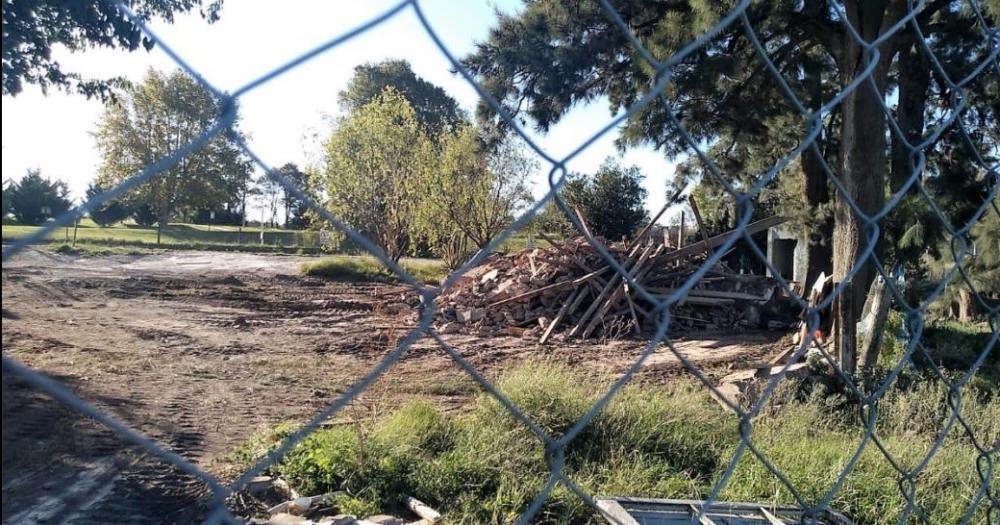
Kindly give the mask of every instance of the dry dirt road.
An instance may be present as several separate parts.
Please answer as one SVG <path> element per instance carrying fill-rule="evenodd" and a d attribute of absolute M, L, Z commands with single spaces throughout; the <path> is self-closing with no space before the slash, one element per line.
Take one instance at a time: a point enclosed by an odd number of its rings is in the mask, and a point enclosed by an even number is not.
<path fill-rule="evenodd" d="M 254 434 L 282 422 L 304 420 L 326 406 L 371 369 L 417 324 L 414 309 L 385 306 L 416 302 L 405 287 L 383 284 L 335 282 L 298 276 L 297 268 L 307 257 L 175 251 L 167 255 L 80 257 L 30 250 L 3 264 L 3 354 L 54 378 L 81 397 L 224 480 L 236 474 L 226 455 Z M 3 523 L 187 523 L 204 514 L 205 486 L 116 437 L 99 424 L 68 409 L 23 383 L 5 369 L 3 376 Z M 597 374 L 620 373 L 638 357 L 644 342 L 556 343 L 544 348 L 520 338 L 455 334 L 444 337 L 471 363 L 488 376 L 525 359 L 543 356 L 581 366 Z M 416 396 L 427 397 L 450 410 L 459 410 L 477 390 L 460 368 L 431 340 L 422 337 L 358 402 L 394 405 Z M 776 350 L 776 335 L 755 333 L 681 340 L 677 347 L 709 374 L 764 357 Z M 664 348 L 650 357 L 638 380 L 656 382 L 669 381 L 683 373 L 677 359 Z"/>

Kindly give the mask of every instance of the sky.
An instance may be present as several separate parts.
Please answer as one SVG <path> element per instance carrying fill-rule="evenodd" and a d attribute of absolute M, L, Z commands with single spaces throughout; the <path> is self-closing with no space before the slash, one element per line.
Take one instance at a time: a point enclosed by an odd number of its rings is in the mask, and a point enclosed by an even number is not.
<path fill-rule="evenodd" d="M 443 88 L 472 115 L 479 98 L 473 87 L 453 70 L 445 55 L 436 46 L 409 6 L 383 23 L 240 96 L 241 125 L 256 153 L 273 167 L 292 161 L 302 166 L 321 163 L 320 145 L 331 129 L 331 119 L 340 113 L 335 97 L 347 84 L 356 65 L 392 58 L 408 59 L 417 75 Z M 218 89 L 231 92 L 304 53 L 388 11 L 396 2 L 376 1 L 364 2 L 229 0 L 224 3 L 219 22 L 208 24 L 195 13 L 179 15 L 172 25 L 156 20 L 150 25 L 156 35 Z M 74 198 L 81 198 L 89 182 L 95 177 L 100 160 L 92 135 L 104 109 L 101 102 L 57 91 L 44 94 L 32 85 L 15 97 L 2 96 L 2 179 L 18 179 L 30 168 L 39 168 L 44 176 L 66 180 Z M 495 23 L 494 7 L 512 14 L 521 8 L 518 0 L 490 2 L 441 0 L 422 0 L 420 5 L 431 26 L 457 59 L 469 54 Z M 612 130 L 566 164 L 570 171 L 594 172 L 609 155 L 628 165 L 637 165 L 643 170 L 651 214 L 660 209 L 666 197 L 666 183 L 675 166 L 649 147 L 632 148 L 622 154 L 614 146 L 617 130 Z M 138 83 L 150 67 L 167 72 L 177 67 L 159 45 L 149 52 L 95 49 L 74 53 L 57 48 L 53 55 L 66 69 L 96 78 L 123 76 Z M 531 137 L 550 157 L 563 158 L 613 120 L 606 100 L 602 99 L 575 108 L 545 134 L 529 129 Z M 536 199 L 546 194 L 549 166 L 539 157 L 540 169 L 531 178 Z"/>

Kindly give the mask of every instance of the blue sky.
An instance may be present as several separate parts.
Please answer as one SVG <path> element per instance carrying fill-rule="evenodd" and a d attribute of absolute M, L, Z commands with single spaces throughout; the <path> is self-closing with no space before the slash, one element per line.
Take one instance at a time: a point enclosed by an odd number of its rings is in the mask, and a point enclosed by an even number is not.
<path fill-rule="evenodd" d="M 330 118 L 339 114 L 335 95 L 347 84 L 355 65 L 390 58 L 406 58 L 417 74 L 442 87 L 471 113 L 479 97 L 461 76 L 450 73 L 450 63 L 434 44 L 410 7 L 387 21 L 280 76 L 241 97 L 242 130 L 249 135 L 251 145 L 266 162 L 276 166 L 292 161 L 302 165 L 319 162 L 319 145 L 331 129 Z M 224 5 L 219 22 L 209 25 L 195 14 L 179 16 L 173 25 L 155 21 L 152 26 L 157 35 L 219 89 L 233 90 L 302 53 L 388 10 L 395 2 L 381 1 L 363 2 L 228 0 Z M 43 174 L 68 181 L 74 197 L 80 197 L 96 171 L 100 160 L 91 135 L 102 112 L 101 102 L 55 91 L 46 96 L 31 86 L 16 97 L 2 97 L 2 172 L 4 179 L 20 177 L 27 168 L 40 168 Z M 421 0 L 420 4 L 431 25 L 456 58 L 470 53 L 475 43 L 484 39 L 495 20 L 493 5 L 509 13 L 520 9 L 519 1 L 484 2 L 436 0 Z M 149 67 L 168 71 L 176 66 L 160 48 L 149 51 L 128 52 L 98 49 L 78 53 L 56 50 L 55 57 L 67 68 L 94 77 L 124 76 L 138 82 Z M 546 134 L 530 132 L 534 139 L 548 154 L 561 159 L 598 131 L 613 118 L 604 99 L 576 108 Z M 622 161 L 642 167 L 649 196 L 647 206 L 655 212 L 665 200 L 665 183 L 674 166 L 651 148 L 633 148 L 623 154 Z M 618 155 L 614 145 L 615 129 L 567 164 L 571 171 L 594 171 L 608 155 Z M 546 193 L 548 167 L 544 165 L 533 178 L 535 196 Z"/>

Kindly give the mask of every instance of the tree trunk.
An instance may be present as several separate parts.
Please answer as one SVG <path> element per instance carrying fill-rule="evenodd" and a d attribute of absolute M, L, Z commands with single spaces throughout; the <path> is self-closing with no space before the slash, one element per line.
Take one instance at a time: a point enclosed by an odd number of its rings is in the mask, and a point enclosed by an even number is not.
<path fill-rule="evenodd" d="M 911 145 L 918 143 L 923 135 L 925 120 L 924 116 L 926 105 L 931 68 L 920 50 L 911 45 L 900 56 L 898 65 L 899 73 L 898 79 L 899 87 L 898 103 L 895 118 L 907 142 Z M 908 180 L 914 168 L 910 159 L 910 152 L 897 133 L 892 133 L 892 154 L 891 191 L 896 194 Z M 916 185 L 910 187 L 909 193 L 916 193 Z"/>
<path fill-rule="evenodd" d="M 157 227 L 156 244 L 159 245 L 161 244 L 161 237 L 163 226 L 163 221 L 158 219 L 157 223 Z"/>
<path fill-rule="evenodd" d="M 969 290 L 963 287 L 959 289 L 958 300 L 958 320 L 961 322 L 971 322 L 973 303 L 972 296 Z"/>
<path fill-rule="evenodd" d="M 836 310 L 834 341 L 844 371 L 849 374 L 855 373 L 857 359 L 856 326 L 869 287 L 875 274 L 871 259 L 860 260 L 859 256 L 869 248 L 864 224 L 851 207 L 851 201 L 866 215 L 872 215 L 883 206 L 887 166 L 886 119 L 879 101 L 884 96 L 888 70 L 894 54 L 891 42 L 882 45 L 879 61 L 873 71 L 875 87 L 866 79 L 843 99 L 841 106 L 843 120 L 840 132 L 840 178 L 845 193 L 838 193 L 834 209 L 833 260 L 834 282 L 846 282 L 841 299 L 841 307 Z M 885 16 L 889 2 L 871 1 L 845 2 L 849 21 L 866 41 L 872 41 L 899 16 Z M 845 86 L 866 72 L 866 61 L 858 44 L 846 32 L 842 35 L 837 55 L 841 84 Z M 857 266 L 858 270 L 848 282 L 847 276 Z"/>
<path fill-rule="evenodd" d="M 804 286 L 808 287 L 813 283 L 821 272 L 829 274 L 831 272 L 833 221 L 828 217 L 810 226 L 808 234 L 804 240 L 807 244 L 806 257 L 806 274 Z M 819 207 L 828 203 L 830 198 L 827 178 L 822 168 L 821 160 L 811 147 L 802 153 L 801 164 L 804 180 L 804 196 L 813 214 Z"/>

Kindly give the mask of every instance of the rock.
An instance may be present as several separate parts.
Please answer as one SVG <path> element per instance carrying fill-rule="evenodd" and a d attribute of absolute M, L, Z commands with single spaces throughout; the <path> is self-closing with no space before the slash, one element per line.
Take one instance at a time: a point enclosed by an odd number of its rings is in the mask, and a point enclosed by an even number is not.
<path fill-rule="evenodd" d="M 287 499 L 292 500 L 298 498 L 299 494 L 284 480 L 279 478 L 273 480 L 272 486 L 276 489 Z"/>
<path fill-rule="evenodd" d="M 448 322 L 438 328 L 438 334 L 453 334 L 461 332 L 461 325 L 456 322 Z"/>
<path fill-rule="evenodd" d="M 502 329 L 502 333 L 510 336 L 521 337 L 527 330 L 526 328 L 514 326 L 507 326 Z"/>
<path fill-rule="evenodd" d="M 365 519 L 366 521 L 380 525 L 406 525 L 407 521 L 394 516 L 388 515 L 376 515 L 374 516 L 370 516 Z"/>
<path fill-rule="evenodd" d="M 269 476 L 256 476 L 247 483 L 246 490 L 252 495 L 259 496 L 267 492 L 272 488 L 274 480 Z"/>
<path fill-rule="evenodd" d="M 480 283 L 486 283 L 490 281 L 495 280 L 499 274 L 499 269 L 495 268 L 491 270 L 484 273 L 480 279 Z"/>
<path fill-rule="evenodd" d="M 302 515 L 309 511 L 312 506 L 312 499 L 308 497 L 299 497 L 289 503 L 287 508 L 287 512 L 296 515 Z"/>
<path fill-rule="evenodd" d="M 268 525 L 314 525 L 314 521 L 302 517 L 287 513 L 279 513 L 270 517 L 270 518 L 267 522 Z"/>
<path fill-rule="evenodd" d="M 317 525 L 353 525 L 357 523 L 357 518 L 352 515 L 343 514 L 339 514 L 329 518 L 323 518 L 321 521 L 317 522 Z"/>
<path fill-rule="evenodd" d="M 387 313 L 391 314 L 396 315 L 410 309 L 409 305 L 405 303 L 394 303 L 387 306 L 386 309 Z"/>
<path fill-rule="evenodd" d="M 767 326 L 768 330 L 783 330 L 787 328 L 787 324 L 780 321 L 771 320 L 767 322 Z"/>
<path fill-rule="evenodd" d="M 457 311 L 457 320 L 461 323 L 470 323 L 482 320 L 486 314 L 486 309 L 481 307 L 480 307 L 470 309 L 460 310 Z"/>

